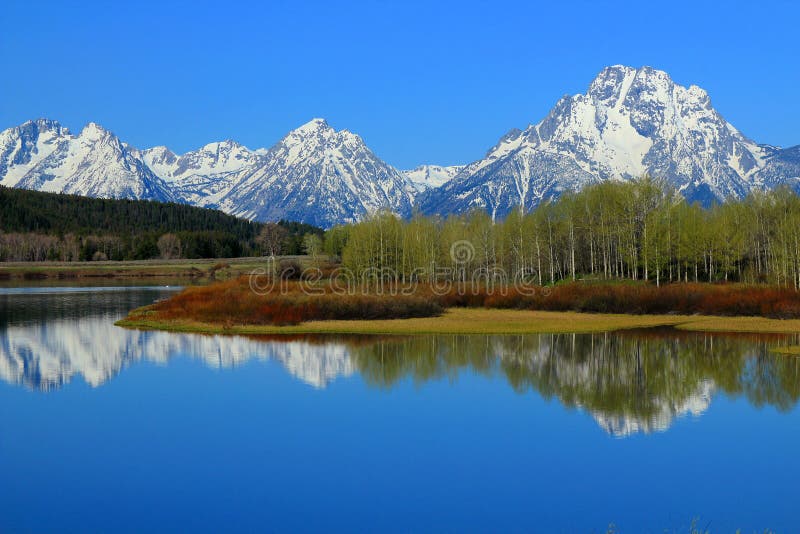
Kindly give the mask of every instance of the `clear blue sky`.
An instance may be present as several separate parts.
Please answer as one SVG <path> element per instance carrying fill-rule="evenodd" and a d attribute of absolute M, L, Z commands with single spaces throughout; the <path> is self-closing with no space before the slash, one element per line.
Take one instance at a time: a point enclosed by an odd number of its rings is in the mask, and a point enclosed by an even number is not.
<path fill-rule="evenodd" d="M 332 126 L 358 132 L 381 158 L 404 169 L 422 163 L 456 164 L 477 159 L 509 129 L 539 121 L 562 94 L 583 92 L 601 67 L 612 64 L 648 65 L 668 71 L 679 84 L 698 84 L 710 93 L 714 106 L 731 122 L 756 141 L 786 146 L 800 144 L 800 9 L 790 3 L 680 2 L 590 3 L 472 2 L 271 2 L 265 5 L 232 1 L 200 2 L 66 2 L 56 3 L 4 0 L 0 17 L 0 130 L 40 116 L 57 119 L 75 131 L 89 121 L 97 121 L 137 147 L 165 144 L 180 153 L 211 141 L 232 138 L 252 148 L 271 145 L 291 129 L 314 117 L 326 117 Z"/>

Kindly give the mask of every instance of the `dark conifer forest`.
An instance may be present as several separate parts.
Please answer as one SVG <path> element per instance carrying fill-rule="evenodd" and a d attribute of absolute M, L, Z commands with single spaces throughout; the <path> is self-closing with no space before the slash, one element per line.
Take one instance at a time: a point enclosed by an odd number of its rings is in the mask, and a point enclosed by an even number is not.
<path fill-rule="evenodd" d="M 157 258 L 215 258 L 251 256 L 265 253 L 259 236 L 265 225 L 231 216 L 217 210 L 200 208 L 174 203 L 120 199 L 104 199 L 0 187 L 0 261 L 42 261 L 137 260 Z M 284 229 L 281 254 L 302 254 L 302 237 L 309 233 L 321 235 L 323 230 L 309 225 L 282 221 L 276 224 Z"/>

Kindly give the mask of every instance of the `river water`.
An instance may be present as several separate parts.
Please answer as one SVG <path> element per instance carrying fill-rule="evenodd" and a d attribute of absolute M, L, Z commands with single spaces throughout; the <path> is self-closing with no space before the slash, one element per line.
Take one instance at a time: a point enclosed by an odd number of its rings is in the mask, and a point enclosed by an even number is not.
<path fill-rule="evenodd" d="M 337 337 L 250 338 L 133 331 L 112 324 L 129 310 L 169 295 L 175 289 L 155 287 L 74 288 L 0 288 L 0 531 L 473 531 L 606 532 L 611 526 L 620 532 L 687 532 L 691 529 L 794 532 L 800 530 L 797 506 L 800 471 L 800 358 L 773 354 L 770 347 L 798 343 L 797 337 L 710 335 L 655 329 L 588 335 Z"/>

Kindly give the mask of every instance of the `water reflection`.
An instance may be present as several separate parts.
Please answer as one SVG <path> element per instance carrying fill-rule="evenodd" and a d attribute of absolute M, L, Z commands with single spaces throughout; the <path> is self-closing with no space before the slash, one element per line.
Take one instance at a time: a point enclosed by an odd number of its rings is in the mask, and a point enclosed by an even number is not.
<path fill-rule="evenodd" d="M 778 343 L 787 343 L 789 339 L 752 336 L 725 336 L 661 330 L 588 335 L 552 334 L 531 336 L 423 337 L 394 342 L 384 341 L 352 351 L 356 369 L 369 383 L 389 387 L 408 376 L 418 382 L 448 377 L 453 378 L 462 370 L 503 377 L 517 392 L 533 391 L 546 398 L 554 398 L 567 407 L 581 408 L 591 413 L 602 428 L 615 435 L 667 430 L 675 418 L 690 414 L 698 417 L 708 408 L 715 392 L 744 397 L 754 406 L 771 405 L 781 410 L 788 410 L 795 406 L 800 396 L 800 359 L 772 354 L 768 349 Z"/>
<path fill-rule="evenodd" d="M 96 388 L 113 378 L 128 366 L 143 360 L 165 363 L 176 356 L 196 357 L 210 367 L 230 367 L 251 360 L 276 360 L 294 377 L 320 389 L 335 379 L 358 373 L 368 385 L 388 389 L 403 381 L 457 380 L 462 372 L 502 379 L 518 393 L 534 392 L 564 405 L 588 411 L 605 431 L 618 436 L 667 430 L 676 418 L 688 415 L 699 416 L 707 410 L 716 394 L 742 396 L 755 406 L 769 405 L 785 411 L 795 407 L 800 396 L 800 359 L 772 354 L 768 349 L 776 344 L 797 343 L 797 338 L 711 335 L 652 330 L 590 335 L 450 336 L 267 339 L 132 331 L 113 326 L 113 321 L 130 309 L 166 295 L 162 290 L 140 290 L 130 291 L 0 295 L 0 379 L 44 392 L 62 387 L 78 376 Z"/>

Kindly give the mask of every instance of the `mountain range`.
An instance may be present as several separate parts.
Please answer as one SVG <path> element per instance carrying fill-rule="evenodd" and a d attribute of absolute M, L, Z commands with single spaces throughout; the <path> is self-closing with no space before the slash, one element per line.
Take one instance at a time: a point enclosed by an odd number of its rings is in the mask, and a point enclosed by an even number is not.
<path fill-rule="evenodd" d="M 54 120 L 38 119 L 0 132 L 0 185 L 97 197 L 148 199 L 180 202 L 217 209 L 242 217 L 264 221 L 284 219 L 300 221 L 324 227 L 353 222 L 383 208 L 407 217 L 415 209 L 428 214 L 462 213 L 479 207 L 500 218 L 516 206 L 530 209 L 565 192 L 606 180 L 627 180 L 647 174 L 667 181 L 689 200 L 710 203 L 784 185 L 800 191 L 800 146 L 784 149 L 755 142 L 742 134 L 713 108 L 707 92 L 696 86 L 685 87 L 675 83 L 667 73 L 649 67 L 635 68 L 616 65 L 603 69 L 584 94 L 563 96 L 544 119 L 521 130 L 512 129 L 480 159 L 463 166 L 424 165 L 402 172 L 380 159 L 358 135 L 346 130 L 334 130 L 324 119 L 314 119 L 287 134 L 272 147 L 252 150 L 232 140 L 211 143 L 180 156 L 162 146 L 141 150 L 127 144 L 98 124 L 89 123 L 77 136 Z"/>

